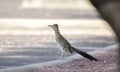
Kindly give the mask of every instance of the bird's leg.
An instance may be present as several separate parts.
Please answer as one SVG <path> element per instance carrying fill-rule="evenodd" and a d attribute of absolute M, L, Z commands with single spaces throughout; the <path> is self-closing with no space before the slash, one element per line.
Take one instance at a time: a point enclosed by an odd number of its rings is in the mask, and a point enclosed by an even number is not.
<path fill-rule="evenodd" d="M 62 48 L 60 48 L 61 54 L 59 58 L 57 59 L 62 59 L 62 58 L 64 54 L 64 52 Z"/>

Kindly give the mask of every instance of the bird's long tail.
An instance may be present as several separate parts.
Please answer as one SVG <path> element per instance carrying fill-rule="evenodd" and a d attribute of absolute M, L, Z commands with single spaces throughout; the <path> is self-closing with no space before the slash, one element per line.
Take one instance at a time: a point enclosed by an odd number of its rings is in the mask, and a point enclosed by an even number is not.
<path fill-rule="evenodd" d="M 78 53 L 84 57 L 89 59 L 90 60 L 98 61 L 99 60 L 89 54 L 83 51 L 77 49 L 73 47 L 71 47 L 74 51 Z"/>

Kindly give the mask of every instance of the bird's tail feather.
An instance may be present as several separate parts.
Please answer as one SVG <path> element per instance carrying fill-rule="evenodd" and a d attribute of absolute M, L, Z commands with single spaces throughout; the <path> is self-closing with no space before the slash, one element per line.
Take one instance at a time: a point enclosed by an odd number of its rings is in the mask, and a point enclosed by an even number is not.
<path fill-rule="evenodd" d="M 84 57 L 89 59 L 90 60 L 98 61 L 99 60 L 89 54 L 83 51 L 77 49 L 73 47 L 72 48 L 73 50 L 78 53 Z"/>

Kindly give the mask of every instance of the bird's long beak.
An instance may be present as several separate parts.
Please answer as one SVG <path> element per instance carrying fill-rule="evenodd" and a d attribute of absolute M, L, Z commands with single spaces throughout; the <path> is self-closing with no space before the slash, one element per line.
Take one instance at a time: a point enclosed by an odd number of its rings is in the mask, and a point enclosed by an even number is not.
<path fill-rule="evenodd" d="M 47 25 L 50 27 L 52 27 L 52 25 Z"/>

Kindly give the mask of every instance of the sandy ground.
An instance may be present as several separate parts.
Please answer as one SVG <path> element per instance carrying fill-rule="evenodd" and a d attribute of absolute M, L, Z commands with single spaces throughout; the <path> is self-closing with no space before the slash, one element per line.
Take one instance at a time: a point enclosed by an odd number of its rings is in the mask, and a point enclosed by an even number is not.
<path fill-rule="evenodd" d="M 38 69 L 31 69 L 30 71 L 30 69 L 23 72 L 119 72 L 117 66 L 118 68 L 117 64 L 118 60 L 117 58 L 118 56 L 116 51 L 118 50 L 112 49 L 111 50 L 101 53 L 96 53 L 94 56 L 100 60 L 98 61 L 90 61 L 84 58 L 82 58 L 75 60 L 72 61 L 67 63 L 54 65 L 52 66 L 53 65 L 49 66 L 45 66 Z"/>

